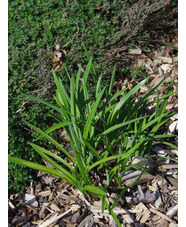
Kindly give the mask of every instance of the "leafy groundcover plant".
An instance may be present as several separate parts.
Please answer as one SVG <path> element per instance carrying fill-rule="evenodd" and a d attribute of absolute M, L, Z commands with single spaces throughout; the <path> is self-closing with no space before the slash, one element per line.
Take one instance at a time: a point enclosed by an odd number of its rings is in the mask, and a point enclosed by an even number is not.
<path fill-rule="evenodd" d="M 157 100 L 152 102 L 148 101 L 149 96 L 155 93 L 157 89 L 165 80 L 154 87 L 150 87 L 144 96 L 137 100 L 135 96 L 136 92 L 149 80 L 149 77 L 140 82 L 140 83 L 130 90 L 126 88 L 113 94 L 112 91 L 116 69 L 115 65 L 109 86 L 104 86 L 102 79 L 102 75 L 98 77 L 92 62 L 93 58 L 88 56 L 89 62 L 83 75 L 81 78 L 81 65 L 76 76 L 70 77 L 67 70 L 66 70 L 70 83 L 63 83 L 61 79 L 57 77 L 53 70 L 53 75 L 57 89 L 55 98 L 56 105 L 47 102 L 38 98 L 27 95 L 31 99 L 44 104 L 52 108 L 57 113 L 53 117 L 57 120 L 56 124 L 44 131 L 29 123 L 24 122 L 40 134 L 34 142 L 29 143 L 34 149 L 41 156 L 54 167 L 54 169 L 35 163 L 13 157 L 9 157 L 9 161 L 51 174 L 63 179 L 73 185 L 86 196 L 90 192 L 102 200 L 102 212 L 105 206 L 109 211 L 117 225 L 121 226 L 119 221 L 113 210 L 116 205 L 125 192 L 127 188 L 122 182 L 122 174 L 128 169 L 132 167 L 139 169 L 137 165 L 131 165 L 131 159 L 135 156 L 143 156 L 147 157 L 147 163 L 150 156 L 148 156 L 152 146 L 157 143 L 157 139 L 161 139 L 161 143 L 164 143 L 170 146 L 176 147 L 162 139 L 173 135 L 163 135 L 158 133 L 159 128 L 168 121 L 174 113 L 164 111 L 170 95 L 175 94 L 171 91 L 173 86 L 173 82 L 170 83 L 166 93 L 161 97 L 157 96 Z M 56 141 L 52 138 L 51 134 L 55 129 L 64 128 L 67 132 L 74 155 L 72 156 Z M 43 137 L 47 139 L 51 142 L 62 152 L 64 156 L 68 157 L 69 161 L 37 145 L 35 142 Z M 116 186 L 122 190 L 112 206 L 109 205 L 106 200 L 107 191 L 111 181 L 114 181 Z M 106 185 L 101 188 L 95 186 L 90 175 L 94 172 L 98 173 L 105 173 L 106 181 Z M 146 109 L 156 101 L 156 107 L 155 112 L 149 116 L 146 113 Z M 144 166 L 139 177 L 130 187 L 135 185 L 144 171 L 146 171 Z M 110 164 L 110 160 L 114 160 L 114 167 Z M 97 152 L 101 148 L 101 152 Z"/>

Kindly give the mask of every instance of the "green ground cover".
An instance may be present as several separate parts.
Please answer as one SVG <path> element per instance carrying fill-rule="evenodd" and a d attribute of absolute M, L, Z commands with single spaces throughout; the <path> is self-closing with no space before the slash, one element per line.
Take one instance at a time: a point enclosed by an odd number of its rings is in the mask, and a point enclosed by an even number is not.
<path fill-rule="evenodd" d="M 91 48 L 97 49 L 96 54 L 99 59 L 103 50 L 98 48 L 107 42 L 107 40 L 118 30 L 117 26 L 113 26 L 117 14 L 118 6 L 117 4 L 110 14 L 111 18 L 105 17 L 95 10 L 96 6 L 100 5 L 102 1 L 79 1 L 75 5 L 73 1 L 17 1 L 9 1 L 9 154 L 21 157 L 27 155 L 28 160 L 38 160 L 38 157 L 26 145 L 31 133 L 26 130 L 22 118 L 28 120 L 44 129 L 50 122 L 50 118 L 47 107 L 33 103 L 24 106 L 24 109 L 19 112 L 22 107 L 24 99 L 19 92 L 27 93 L 38 88 L 40 84 L 46 79 L 38 76 L 39 72 L 36 67 L 38 59 L 38 52 L 42 49 L 49 51 L 53 50 L 56 40 L 61 41 L 63 45 L 74 39 L 73 46 L 66 46 L 73 49 L 65 61 L 67 65 L 73 66 L 75 62 L 81 63 L 85 59 L 85 55 L 81 46 L 83 39 L 85 44 Z M 18 166 L 11 164 L 9 166 L 9 190 L 22 191 L 26 183 L 30 180 L 32 172 L 25 168 L 16 167 Z M 29 81 L 23 85 L 24 81 L 29 78 Z M 44 116 L 40 114 L 45 112 Z"/>

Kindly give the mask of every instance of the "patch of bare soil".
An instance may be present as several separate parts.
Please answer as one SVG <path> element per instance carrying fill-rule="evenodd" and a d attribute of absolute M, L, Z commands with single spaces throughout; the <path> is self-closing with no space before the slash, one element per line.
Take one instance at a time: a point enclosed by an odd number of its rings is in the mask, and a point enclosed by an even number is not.
<path fill-rule="evenodd" d="M 16 226 L 31 227 L 45 227 L 49 226 L 60 227 L 60 226 L 67 227 L 83 226 L 90 227 L 116 226 L 115 222 L 107 210 L 101 213 L 101 201 L 97 200 L 90 194 L 86 197 L 80 193 L 77 189 L 60 179 L 41 172 L 39 172 L 37 178 L 26 188 L 24 194 L 15 194 L 10 196 L 8 202 L 8 210 L 9 214 L 8 227 Z M 120 200 L 114 210 L 122 226 L 168 226 L 173 227 L 178 226 L 178 164 L 168 159 L 152 157 L 148 165 L 146 170 L 149 174 L 143 174 L 135 187 L 129 188 Z M 145 66 L 147 75 L 151 75 L 151 80 L 148 85 L 143 86 L 138 95 L 143 95 L 150 85 L 154 86 L 165 78 L 169 77 L 167 81 L 159 89 L 161 96 L 170 82 L 174 79 L 174 92 L 178 87 L 178 59 L 177 52 L 166 46 L 160 45 L 160 48 L 147 56 L 138 48 L 133 50 L 128 54 L 138 55 L 134 64 L 140 66 Z M 165 129 L 167 134 L 177 134 L 177 128 L 178 116 L 177 112 L 178 102 L 178 95 L 176 94 L 169 98 L 167 109 L 175 111 L 176 113 L 167 124 Z M 154 146 L 151 153 L 171 158 L 178 159 L 178 151 L 161 146 Z M 139 175 L 138 171 L 131 169 L 123 175 L 123 184 L 127 185 L 131 185 Z M 59 131 L 54 135 L 66 149 L 71 153 L 71 148 L 67 137 L 64 131 Z M 127 86 L 134 86 L 138 81 L 126 78 L 115 81 L 116 89 L 120 89 Z M 107 193 L 107 202 L 112 205 L 121 191 L 113 185 L 112 189 Z M 145 166 L 146 160 L 140 157 L 135 157 L 132 163 L 137 163 L 141 161 L 140 165 L 141 169 Z M 92 177 L 96 184 L 104 186 L 105 181 L 95 174 Z M 177 45 L 177 39 L 170 44 Z M 153 100 L 157 97 L 153 96 L 149 98 Z M 148 111 L 153 111 L 154 105 Z M 172 142 L 177 143 L 177 141 Z"/>

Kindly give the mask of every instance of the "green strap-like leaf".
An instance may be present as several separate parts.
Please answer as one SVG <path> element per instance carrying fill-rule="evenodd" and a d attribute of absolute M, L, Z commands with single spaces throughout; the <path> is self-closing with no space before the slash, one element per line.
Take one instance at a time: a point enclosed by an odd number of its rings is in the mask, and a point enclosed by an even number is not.
<path fill-rule="evenodd" d="M 92 121 L 94 117 L 99 104 L 100 104 L 101 99 L 106 88 L 105 86 L 104 88 L 99 94 L 95 102 L 92 107 L 91 112 L 89 114 L 84 128 L 83 137 L 85 140 L 87 139 L 88 135 L 91 125 Z"/>
<path fill-rule="evenodd" d="M 109 125 L 112 125 L 116 116 L 116 115 L 118 112 L 122 107 L 127 100 L 138 91 L 143 84 L 145 84 L 150 77 L 147 78 L 142 81 L 132 89 L 126 94 L 122 97 L 122 98 L 118 103 L 111 113 L 110 114 L 108 120 Z"/>
<path fill-rule="evenodd" d="M 145 125 L 142 129 L 142 131 L 143 131 L 152 125 L 157 122 L 164 117 L 170 113 L 171 112 L 166 112 L 168 113 L 165 113 L 152 120 Z"/>
<path fill-rule="evenodd" d="M 123 157 L 121 158 L 123 159 L 127 158 L 132 154 L 130 153 L 135 152 L 133 151 L 131 152 L 130 152 L 123 154 L 116 155 L 105 158 L 103 158 L 103 159 L 98 161 L 91 165 L 88 169 L 88 171 L 92 170 L 94 168 L 99 165 L 109 161 L 112 160 L 119 158 Z"/>
<path fill-rule="evenodd" d="M 143 119 L 145 117 L 139 117 L 141 118 L 136 118 L 136 119 L 121 123 L 113 126 L 104 131 L 102 134 L 105 135 L 109 133 L 114 131 L 115 130 L 120 128 L 124 126 L 132 123 L 139 120 Z"/>
<path fill-rule="evenodd" d="M 76 116 L 76 112 L 75 101 L 75 83 L 74 76 L 71 77 L 70 86 L 70 100 L 71 112 L 72 116 Z M 75 122 L 75 118 L 71 118 L 71 121 L 74 122 Z"/>
<path fill-rule="evenodd" d="M 56 124 L 52 126 L 43 132 L 46 132 L 44 133 L 48 134 L 52 132 L 57 129 L 61 128 L 68 125 L 68 124 L 67 120 L 66 122 L 61 122 Z M 34 140 L 36 141 L 43 138 L 45 136 L 41 135 L 39 136 Z"/>
<path fill-rule="evenodd" d="M 55 72 L 52 68 L 52 71 L 55 82 L 56 85 L 60 96 L 63 102 L 65 107 L 68 109 L 69 105 L 65 95 L 62 88 L 62 84 L 59 83 L 59 80 L 55 73 Z"/>
<path fill-rule="evenodd" d="M 96 87 L 96 93 L 95 97 L 97 97 L 100 89 L 101 87 L 101 85 L 102 75 L 101 75 L 98 80 Z"/>
<path fill-rule="evenodd" d="M 51 137 L 41 130 L 33 125 L 23 120 L 24 122 L 36 131 L 41 134 L 55 145 L 68 157 L 69 157 L 71 161 L 75 164 L 76 162 L 70 154 L 58 143 Z"/>
<path fill-rule="evenodd" d="M 91 184 L 91 182 L 89 178 L 88 177 L 87 173 L 87 169 L 83 161 L 82 157 L 83 156 L 78 153 L 81 152 L 80 141 L 78 141 L 78 139 L 73 127 L 72 126 L 69 122 L 69 128 L 73 141 L 70 141 L 71 143 L 72 148 L 74 152 L 75 157 L 77 161 L 77 165 L 83 177 L 86 184 Z"/>
<path fill-rule="evenodd" d="M 110 83 L 109 88 L 108 94 L 111 95 L 111 93 L 113 85 L 115 75 L 116 71 L 116 63 L 114 67 L 114 68 L 111 79 Z"/>
<path fill-rule="evenodd" d="M 91 64 L 91 66 L 90 70 L 94 78 L 94 81 L 95 83 L 97 79 L 96 72 L 95 68 L 93 64 Z M 87 57 L 88 61 L 89 61 L 91 57 L 90 56 L 88 53 L 88 51 L 83 41 L 83 47 L 85 51 L 85 53 Z"/>
<path fill-rule="evenodd" d="M 75 81 L 76 85 L 75 84 L 76 91 L 78 91 L 80 81 L 78 80 L 80 80 L 81 72 L 81 64 L 80 64 L 76 77 L 76 83 Z"/>
<path fill-rule="evenodd" d="M 113 218 L 118 227 L 121 227 L 122 226 L 117 217 L 113 210 L 108 204 L 106 200 L 104 200 L 104 205 L 109 212 Z M 99 195 L 100 199 L 103 199 L 100 197 Z"/>
<path fill-rule="evenodd" d="M 172 45 L 164 42 L 162 41 L 158 41 L 161 43 L 174 49 L 178 51 L 178 47 Z"/>
<path fill-rule="evenodd" d="M 153 85 L 151 85 L 151 86 L 145 94 L 135 105 L 133 109 L 133 113 L 134 112 L 138 111 L 136 110 L 140 111 L 140 109 L 139 109 L 142 104 L 144 101 L 149 99 L 150 95 L 152 95 L 158 87 L 160 87 L 168 78 L 163 79 L 165 80 L 160 81 L 160 83 L 153 87 Z M 149 103 L 145 106 L 144 105 L 140 108 L 144 109 L 151 105 L 153 103 L 157 101 L 155 100 L 151 102 L 147 102 Z M 163 99 L 161 98 L 163 97 L 159 98 L 159 100 Z"/>
<path fill-rule="evenodd" d="M 92 57 L 91 57 L 87 66 L 86 65 L 86 69 L 84 73 L 83 80 L 83 87 L 84 97 L 87 102 L 86 104 L 86 108 L 87 114 L 89 114 L 91 110 L 90 103 L 88 100 L 89 100 L 89 96 L 87 86 L 87 82 L 90 71 L 90 70 L 92 63 Z"/>
<path fill-rule="evenodd" d="M 138 143 L 125 153 L 124 154 L 120 154 L 120 155 L 119 159 L 121 156 L 121 158 L 115 167 L 110 171 L 110 175 L 112 176 L 117 170 L 124 160 L 124 159 L 128 159 L 132 154 L 132 153 L 136 151 L 139 146 L 145 141 L 145 138 L 142 138 L 144 139 L 140 139 L 142 140 Z M 98 164 L 97 163 L 93 164 L 90 168 L 92 168 L 92 166 L 94 167 Z M 113 157 L 112 155 L 111 157 Z"/>
<path fill-rule="evenodd" d="M 174 149 L 178 150 L 178 147 L 175 145 L 165 141 L 160 141 L 153 143 L 156 144 L 164 144 L 174 148 Z"/>
<path fill-rule="evenodd" d="M 98 195 L 106 195 L 106 192 L 94 186 L 90 185 L 86 185 L 84 188 L 85 191 L 89 191 Z"/>
<path fill-rule="evenodd" d="M 64 160 L 58 156 L 39 146 L 33 143 L 29 143 L 42 157 L 46 157 L 47 156 L 42 156 L 43 154 L 44 153 L 54 158 L 62 163 L 68 167 L 71 171 L 72 172 L 74 172 L 74 170 L 71 165 L 70 165 Z M 67 175 L 68 175 L 68 171 L 63 168 L 62 171 L 64 171 L 63 173 Z M 59 170 L 61 170 L 61 166 L 58 165 Z"/>
<path fill-rule="evenodd" d="M 13 157 L 9 156 L 8 159 L 9 162 L 11 162 L 21 165 L 34 169 L 47 173 L 65 180 L 76 187 L 76 185 L 74 185 L 74 182 L 70 181 L 70 179 L 65 175 L 54 169 L 44 166 L 40 164 L 35 163 L 21 159 L 20 159 Z"/>
<path fill-rule="evenodd" d="M 60 107 L 59 109 L 59 107 L 55 105 L 50 103 L 38 98 L 34 97 L 33 96 L 21 93 L 22 95 L 30 98 L 31 99 L 36 101 L 40 103 L 44 103 L 43 104 L 48 106 L 55 110 L 61 114 L 62 114 L 62 111 Z"/>

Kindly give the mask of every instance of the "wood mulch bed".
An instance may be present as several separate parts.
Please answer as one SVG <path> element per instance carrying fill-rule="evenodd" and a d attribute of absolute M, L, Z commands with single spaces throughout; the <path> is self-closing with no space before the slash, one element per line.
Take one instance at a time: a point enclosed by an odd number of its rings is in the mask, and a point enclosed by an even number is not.
<path fill-rule="evenodd" d="M 51 226 L 58 227 L 62 226 L 73 227 L 77 226 L 96 227 L 117 226 L 108 211 L 101 213 L 101 201 L 95 200 L 91 194 L 87 198 L 83 195 L 74 187 L 60 179 L 38 171 L 37 178 L 25 189 L 24 193 L 18 194 L 10 195 L 8 202 L 8 212 L 9 216 L 8 223 L 9 227 L 17 226 L 32 227 L 38 226 L 42 227 Z M 173 227 L 178 225 L 178 164 L 170 159 L 164 159 L 152 157 L 146 169 L 151 175 L 142 175 L 136 186 L 129 188 L 114 209 L 114 211 L 123 226 L 133 226 L 137 227 L 148 226 L 168 226 Z M 133 49 L 129 54 L 138 55 L 135 65 L 146 67 L 146 74 L 151 75 L 151 80 L 149 84 L 142 87 L 139 93 L 142 96 L 150 86 L 158 83 L 165 78 L 170 76 L 166 83 L 159 88 L 161 95 L 169 83 L 174 79 L 174 91 L 177 91 L 178 81 L 178 55 L 170 48 L 162 45 L 157 51 L 152 52 L 151 56 L 147 56 L 142 53 L 140 49 Z M 177 130 L 178 116 L 177 111 L 178 105 L 178 95 L 176 94 L 169 98 L 167 109 L 175 111 L 176 113 L 166 125 L 165 128 L 167 134 L 177 134 Z M 160 145 L 153 147 L 152 154 L 157 154 L 171 158 L 178 159 L 178 152 L 172 148 L 165 147 Z M 115 81 L 116 89 L 120 89 L 129 86 L 134 86 L 137 81 L 126 78 Z M 125 185 L 130 185 L 136 178 L 140 174 L 135 170 L 131 169 L 123 178 Z M 112 191 L 108 191 L 107 198 L 108 204 L 113 204 L 120 191 L 113 184 Z M 61 143 L 65 148 L 71 150 L 68 139 L 64 131 L 58 131 L 58 137 L 60 137 Z M 99 178 L 95 173 L 92 179 L 104 187 L 104 180 Z M 140 157 L 135 157 L 133 162 L 140 162 L 142 168 L 146 160 Z M 177 46 L 177 40 L 174 40 L 172 44 Z M 152 95 L 151 99 L 153 100 L 157 97 Z M 149 111 L 153 111 L 153 105 Z M 173 143 L 178 143 L 174 139 Z"/>

